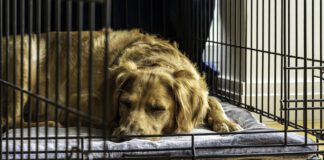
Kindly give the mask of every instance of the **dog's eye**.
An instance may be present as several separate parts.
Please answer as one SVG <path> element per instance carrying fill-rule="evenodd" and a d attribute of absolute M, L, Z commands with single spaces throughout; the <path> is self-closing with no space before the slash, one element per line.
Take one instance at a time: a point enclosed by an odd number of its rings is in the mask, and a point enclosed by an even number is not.
<path fill-rule="evenodd" d="M 162 107 L 152 107 L 151 110 L 152 112 L 157 113 L 161 113 L 165 111 L 166 111 L 166 109 Z"/>
<path fill-rule="evenodd" d="M 121 107 L 124 107 L 129 109 L 130 107 L 131 109 L 131 103 L 126 101 L 121 101 L 120 104 Z"/>

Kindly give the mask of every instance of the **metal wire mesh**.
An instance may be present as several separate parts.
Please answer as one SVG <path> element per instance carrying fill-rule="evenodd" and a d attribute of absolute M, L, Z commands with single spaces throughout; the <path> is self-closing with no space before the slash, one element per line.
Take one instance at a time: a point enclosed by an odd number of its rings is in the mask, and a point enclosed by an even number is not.
<path fill-rule="evenodd" d="M 234 157 L 323 154 L 324 139 L 323 128 L 323 63 L 323 43 L 322 38 L 323 4 L 322 0 L 209 0 L 181 0 L 177 1 L 165 0 L 156 1 L 150 0 L 98 0 L 94 1 L 88 0 L 77 1 L 67 0 L 0 0 L 0 70 L 0 85 L 1 89 L 0 104 L 1 122 L 0 120 L 2 144 L 0 148 L 2 152 L 0 159 L 19 159 L 21 155 L 27 154 L 29 159 L 43 154 L 46 160 L 51 153 L 56 160 L 58 154 L 64 153 L 66 158 L 88 159 L 88 153 L 103 153 L 103 157 L 109 159 L 106 155 L 113 152 L 150 152 L 154 154 L 137 156 L 125 154 L 121 159 L 135 158 L 140 159 L 150 159 L 154 158 L 171 159 L 182 158 L 186 159 Z M 94 66 L 92 42 L 87 52 L 81 45 L 83 31 L 89 31 L 89 42 L 93 40 L 95 30 L 108 27 L 119 29 L 137 28 L 178 42 L 180 48 L 198 67 L 201 72 L 205 73 L 211 95 L 217 96 L 225 101 L 246 109 L 257 114 L 260 121 L 276 121 L 284 126 L 284 130 L 229 133 L 196 134 L 146 135 L 127 137 L 155 137 L 182 136 L 191 137 L 192 147 L 180 148 L 166 148 L 146 150 L 109 150 L 106 143 L 102 143 L 104 150 L 95 150 L 91 145 L 93 139 L 111 140 L 109 135 L 104 117 L 107 111 L 103 106 L 102 119 L 94 118 L 92 107 L 94 103 L 92 99 Z M 194 138 L 204 135 L 221 135 L 252 134 L 257 133 L 285 133 L 285 139 L 283 143 L 264 146 L 252 145 L 196 147 Z M 318 147 L 318 151 L 310 152 L 237 154 L 200 156 L 196 154 L 196 150 L 218 148 L 245 148 L 299 146 L 314 145 Z M 58 117 L 61 110 L 65 112 L 65 122 L 69 125 L 69 116 L 76 116 L 76 122 L 86 119 L 87 124 L 76 123 L 76 136 L 69 136 L 69 128 L 66 128 L 65 136 L 58 136 Z M 82 100 L 81 71 L 87 69 L 88 78 L 87 82 L 88 102 L 87 112 L 82 112 L 80 106 Z M 302 132 L 305 138 L 304 144 L 292 145 L 287 142 L 287 135 L 291 132 Z M 31 128 L 36 124 L 36 134 L 40 128 L 41 118 L 45 121 L 45 137 L 32 137 Z M 109 45 L 105 45 L 103 65 L 104 79 L 108 78 Z M 192 154 L 185 156 L 174 156 L 170 154 L 155 154 L 157 151 L 174 151 L 177 150 L 188 150 Z M 76 86 L 77 108 L 71 108 L 69 98 L 72 84 Z M 50 61 L 55 62 L 56 79 L 51 81 L 47 78 L 42 83 L 39 77 L 49 77 Z M 32 46 L 32 38 L 36 38 L 36 63 L 32 64 L 32 48 L 26 51 L 23 46 Z M 55 133 L 49 134 L 49 111 L 54 111 Z M 67 147 L 71 141 L 76 141 L 76 146 L 67 151 L 59 148 L 60 139 L 64 139 Z M 91 121 L 98 121 L 103 136 L 95 136 Z M 45 140 L 45 150 L 40 150 L 39 144 L 34 152 L 29 144 L 33 141 L 37 143 Z M 76 67 L 78 76 L 75 85 L 70 78 L 70 67 Z M 77 55 L 75 65 L 71 65 L 71 47 L 75 43 Z M 35 65 L 36 88 L 31 87 L 31 69 Z M 40 47 L 43 42 L 50 46 L 52 38 L 56 40 L 55 47 L 46 47 L 43 51 Z M 59 85 L 60 75 L 66 76 L 66 84 L 62 89 Z M 82 53 L 86 51 L 89 57 L 86 64 L 81 63 Z M 67 61 L 61 62 L 59 58 L 63 48 L 66 53 Z M 80 134 L 81 126 L 87 127 L 89 135 L 85 136 Z M 40 64 L 40 51 L 46 52 L 44 64 Z M 55 141 L 55 150 L 50 152 L 47 143 Z M 312 135 L 315 136 L 315 144 L 307 144 L 307 139 Z M 19 57 L 23 59 L 26 55 L 29 61 L 9 61 Z M 16 118 L 17 107 L 26 109 Z M 13 128 L 20 128 L 19 133 L 14 130 L 11 138 L 8 131 Z M 59 103 L 60 94 L 64 90 L 64 103 Z M 27 152 L 24 148 L 23 140 L 29 141 Z M 21 149 L 14 148 L 9 152 L 10 142 Z M 105 40 L 108 44 L 109 32 L 105 31 Z M 107 86 L 103 86 L 104 95 L 108 94 Z M 65 74 L 57 73 L 65 66 Z M 39 111 L 43 107 L 45 115 L 39 115 Z M 55 97 L 49 97 L 49 92 L 55 92 Z M 16 126 L 16 120 L 25 125 Z M 110 103 L 103 97 L 105 106 Z M 40 89 L 41 84 L 46 87 L 44 91 Z M 18 136 L 23 134 L 27 131 L 27 137 Z M 72 39 L 72 34 L 76 34 L 77 39 Z M 16 74 L 25 75 L 17 79 Z M 65 39 L 60 33 L 66 32 Z M 54 54 L 50 48 L 55 48 Z M 85 148 L 85 141 L 89 142 Z M 9 127 L 11 120 L 13 125 Z"/>

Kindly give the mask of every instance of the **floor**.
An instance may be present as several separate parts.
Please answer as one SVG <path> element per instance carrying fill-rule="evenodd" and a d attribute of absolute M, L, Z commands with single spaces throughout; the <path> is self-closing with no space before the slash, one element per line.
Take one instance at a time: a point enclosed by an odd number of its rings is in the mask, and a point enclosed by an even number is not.
<path fill-rule="evenodd" d="M 280 130 L 283 130 L 284 129 L 284 125 L 282 125 L 276 122 L 270 121 L 268 122 L 264 122 L 262 123 L 271 128 L 272 128 Z M 320 128 L 320 124 L 319 122 L 314 124 L 314 128 Z M 310 138 L 315 141 L 316 141 L 316 138 L 313 136 L 309 134 L 309 138 Z M 324 145 L 322 145 L 320 146 L 319 147 L 320 150 L 324 150 Z M 307 124 L 308 126 L 312 126 L 312 124 L 310 123 Z M 303 135 L 305 134 L 302 131 L 301 133 L 297 133 Z M 324 141 L 319 141 L 320 143 L 324 143 Z M 288 129 L 294 129 L 290 127 L 289 127 Z"/>

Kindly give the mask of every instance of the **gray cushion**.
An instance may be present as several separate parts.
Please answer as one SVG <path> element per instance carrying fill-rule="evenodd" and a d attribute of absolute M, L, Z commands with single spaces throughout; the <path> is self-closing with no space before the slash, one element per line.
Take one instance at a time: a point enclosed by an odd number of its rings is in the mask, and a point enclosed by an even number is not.
<path fill-rule="evenodd" d="M 194 137 L 195 153 L 197 156 L 220 155 L 245 154 L 263 154 L 300 152 L 302 151 L 309 152 L 316 151 L 316 145 L 298 146 L 285 146 L 267 147 L 267 145 L 282 145 L 284 142 L 284 133 L 253 133 L 251 134 L 239 134 L 217 135 L 200 135 Z M 108 149 L 113 150 L 156 149 L 166 149 L 187 148 L 187 150 L 176 150 L 133 152 L 112 152 L 104 154 L 107 157 L 112 157 L 116 158 L 128 155 L 159 154 L 169 156 L 190 156 L 192 152 L 191 148 L 192 144 L 191 140 L 192 136 L 175 136 L 173 137 L 164 137 L 157 141 L 152 141 L 140 139 L 135 139 L 119 143 L 108 141 L 104 142 L 102 139 L 92 138 L 91 144 L 92 150 L 104 150 L 104 143 Z M 250 112 L 233 105 L 227 103 L 223 103 L 223 107 L 228 117 L 238 123 L 244 128 L 243 132 L 264 131 L 273 131 L 275 130 L 267 128 L 255 119 Z M 78 147 L 76 139 L 69 139 L 68 146 L 66 146 L 66 140 L 64 139 L 57 140 L 58 150 L 65 151 L 67 147 L 71 151 L 84 150 L 83 156 L 90 158 L 99 158 L 103 156 L 103 153 L 88 153 L 87 151 L 89 142 L 87 138 L 83 138 L 79 140 L 80 144 Z M 295 144 L 304 144 L 304 137 L 293 133 L 288 133 L 287 141 L 289 145 Z M 17 138 L 15 146 L 13 146 L 13 141 L 9 139 L 9 152 L 13 152 L 13 147 L 19 152 L 21 148 L 21 141 Z M 192 134 L 211 133 L 215 133 L 205 128 L 197 128 L 192 131 Z M 47 146 L 49 151 L 55 151 L 55 140 L 48 140 Z M 45 140 L 38 140 L 38 151 L 45 151 Z M 63 138 L 66 134 L 66 128 L 58 128 L 58 136 Z M 36 151 L 36 140 L 30 140 L 30 147 L 31 151 Z M 69 130 L 69 136 L 76 136 L 76 128 L 72 126 Z M 48 128 L 48 137 L 55 136 L 55 128 Z M 88 136 L 88 128 L 81 128 L 80 132 L 82 136 Z M 257 145 L 260 147 L 248 147 L 242 148 L 230 147 L 238 145 Z M 39 137 L 45 137 L 45 128 L 39 128 Z M 28 151 L 28 140 L 23 140 L 23 145 L 24 151 Z M 101 131 L 96 129 L 92 129 L 92 135 L 96 135 L 100 136 Z M 215 147 L 227 146 L 226 148 L 202 149 L 198 149 L 201 147 Z M 32 128 L 30 130 L 32 137 L 36 137 L 36 128 Z M 4 139 L 2 142 L 3 151 L 6 151 L 6 142 Z M 24 137 L 28 137 L 28 129 L 24 129 L 23 132 Z M 66 154 L 64 153 L 58 154 L 58 158 L 66 158 Z M 16 129 L 16 138 L 20 136 L 20 129 Z M 13 129 L 8 132 L 9 137 L 13 137 Z M 54 153 L 48 153 L 48 158 L 54 157 Z M 44 158 L 44 154 L 40 153 L 38 155 L 39 158 Z M 308 144 L 315 144 L 312 140 L 308 139 Z M 16 154 L 16 158 L 20 158 L 20 154 Z M 31 154 L 31 158 L 35 158 L 35 154 Z M 27 154 L 25 154 L 23 158 L 27 158 Z M 72 155 L 76 157 L 76 152 Z M 5 154 L 1 156 L 5 159 Z"/>

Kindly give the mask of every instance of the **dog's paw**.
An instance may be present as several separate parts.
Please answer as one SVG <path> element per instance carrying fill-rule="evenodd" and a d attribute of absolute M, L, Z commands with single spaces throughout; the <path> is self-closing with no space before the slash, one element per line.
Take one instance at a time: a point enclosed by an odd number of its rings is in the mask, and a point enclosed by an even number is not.
<path fill-rule="evenodd" d="M 56 127 L 57 126 L 59 128 L 63 128 L 63 125 L 61 123 L 53 121 L 48 121 L 48 126 L 51 127 Z"/>
<path fill-rule="evenodd" d="M 63 125 L 58 122 L 53 121 L 49 121 L 46 123 L 47 122 L 42 122 L 34 123 L 34 122 L 32 123 L 24 122 L 24 128 L 33 127 L 47 127 L 45 126 L 50 127 L 55 127 L 57 126 L 59 128 L 63 128 Z"/>
<path fill-rule="evenodd" d="M 230 128 L 231 128 L 231 131 L 242 131 L 243 129 L 239 124 L 232 122 L 231 121 L 232 124 Z"/>
<path fill-rule="evenodd" d="M 216 121 L 212 119 L 214 118 L 208 118 L 208 122 L 212 130 L 218 132 L 227 132 L 240 131 L 244 129 L 239 125 L 235 123 L 228 120 Z"/>
<path fill-rule="evenodd" d="M 1 118 L 1 125 L 0 126 L 2 130 L 5 128 L 6 120 L 3 118 Z"/>
<path fill-rule="evenodd" d="M 48 127 L 54 127 L 63 128 L 63 125 L 61 123 L 53 121 L 48 121 L 47 125 L 48 123 Z M 41 127 L 45 127 L 46 125 L 45 121 L 44 123 L 43 121 L 42 124 L 41 122 L 39 126 Z"/>

